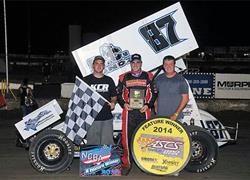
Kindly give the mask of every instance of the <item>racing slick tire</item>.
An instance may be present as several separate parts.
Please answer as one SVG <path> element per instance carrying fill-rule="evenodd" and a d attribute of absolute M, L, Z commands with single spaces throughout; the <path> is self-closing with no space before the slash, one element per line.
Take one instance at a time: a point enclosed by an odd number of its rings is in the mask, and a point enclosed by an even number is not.
<path fill-rule="evenodd" d="M 42 173 L 58 173 L 62 172 L 68 168 L 72 162 L 73 161 L 74 153 L 74 146 L 71 140 L 68 139 L 65 135 L 65 134 L 58 130 L 48 129 L 49 130 L 45 130 L 36 136 L 30 147 L 29 152 L 29 158 L 32 165 L 36 170 Z"/>
<path fill-rule="evenodd" d="M 192 172 L 201 173 L 206 171 L 210 169 L 215 166 L 217 162 L 218 152 L 219 151 L 217 143 L 215 139 L 209 132 L 202 128 L 197 126 L 187 126 L 187 128 L 190 134 L 192 142 L 191 141 L 192 147 L 192 152 L 191 157 L 188 163 L 185 168 L 186 171 Z"/>

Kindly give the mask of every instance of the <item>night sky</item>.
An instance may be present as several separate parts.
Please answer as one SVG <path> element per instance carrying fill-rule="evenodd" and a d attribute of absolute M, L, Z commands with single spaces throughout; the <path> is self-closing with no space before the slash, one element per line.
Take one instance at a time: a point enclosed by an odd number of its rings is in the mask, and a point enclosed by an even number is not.
<path fill-rule="evenodd" d="M 175 3 L 175 1 L 124 1 L 120 2 L 114 1 L 94 1 L 90 2 L 82 1 L 55 1 L 51 2 L 45 1 L 40 2 L 28 1 L 10 1 L 6 0 L 7 12 L 8 53 L 27 53 L 30 45 L 30 52 L 34 54 L 52 54 L 59 50 L 68 52 L 69 47 L 69 36 L 68 28 L 70 24 L 78 24 L 82 25 L 82 33 L 94 33 L 100 38 L 169 6 Z M 250 46 L 250 27 L 249 23 L 250 13 L 250 2 L 238 1 L 181 1 L 181 5 L 188 20 L 195 37 L 200 47 L 215 46 Z M 3 5 L 1 0 L 0 11 L 0 53 L 4 53 L 4 32 Z"/>

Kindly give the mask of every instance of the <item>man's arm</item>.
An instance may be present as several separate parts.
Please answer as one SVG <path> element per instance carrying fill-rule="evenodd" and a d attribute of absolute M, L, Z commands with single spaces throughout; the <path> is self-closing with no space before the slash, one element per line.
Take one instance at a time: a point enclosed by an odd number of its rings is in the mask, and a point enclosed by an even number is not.
<path fill-rule="evenodd" d="M 123 96 L 124 86 L 122 82 L 124 78 L 124 75 L 120 75 L 119 78 L 118 85 L 116 89 L 117 93 L 117 100 L 119 104 L 122 108 L 124 108 L 124 104 L 126 103 Z"/>
<path fill-rule="evenodd" d="M 112 98 L 111 96 L 111 100 L 110 104 L 111 110 L 114 110 L 117 100 L 117 96 L 113 96 Z"/>
<path fill-rule="evenodd" d="M 170 118 L 170 119 L 175 120 L 176 120 L 178 116 L 182 111 L 185 107 L 189 100 L 189 95 L 187 94 L 182 94 L 182 99 L 178 107 L 175 112 Z"/>

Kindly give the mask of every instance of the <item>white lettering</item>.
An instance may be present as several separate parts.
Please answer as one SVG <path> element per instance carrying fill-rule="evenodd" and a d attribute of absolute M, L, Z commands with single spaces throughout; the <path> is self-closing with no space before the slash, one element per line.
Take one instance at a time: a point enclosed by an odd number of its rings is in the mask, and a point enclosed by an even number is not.
<path fill-rule="evenodd" d="M 109 86 L 109 84 L 92 84 L 91 87 L 92 88 L 96 91 L 99 92 L 108 92 Z"/>

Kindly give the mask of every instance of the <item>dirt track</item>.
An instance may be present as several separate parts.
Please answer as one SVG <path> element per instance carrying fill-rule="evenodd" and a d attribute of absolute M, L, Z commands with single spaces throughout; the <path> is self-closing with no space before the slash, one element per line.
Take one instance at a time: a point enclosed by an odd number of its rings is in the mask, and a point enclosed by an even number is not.
<path fill-rule="evenodd" d="M 220 111 L 222 112 L 210 113 L 219 119 L 224 125 L 235 125 L 236 122 L 239 122 L 239 135 L 237 144 L 233 145 L 226 145 L 220 148 L 219 153 L 219 160 L 216 166 L 212 169 L 204 173 L 199 174 L 182 171 L 178 177 L 168 176 L 169 177 L 148 175 L 142 172 L 134 164 L 132 171 L 128 176 L 120 177 L 113 177 L 112 179 L 162 179 L 219 179 L 250 179 L 250 129 L 250 112 L 242 111 Z M 33 179 L 57 179 L 64 180 L 83 179 L 79 177 L 79 159 L 75 157 L 71 169 L 63 173 L 59 174 L 46 175 L 38 172 L 31 167 L 28 157 L 28 152 L 24 149 L 15 147 L 15 129 L 14 124 L 20 120 L 21 115 L 18 110 L 8 110 L 10 111 L 0 110 L 0 141 L 1 145 L 0 150 L 0 169 L 1 179 Z M 108 179 L 111 177 L 103 177 L 102 178 Z M 96 179 L 95 177 L 87 179 Z"/>

